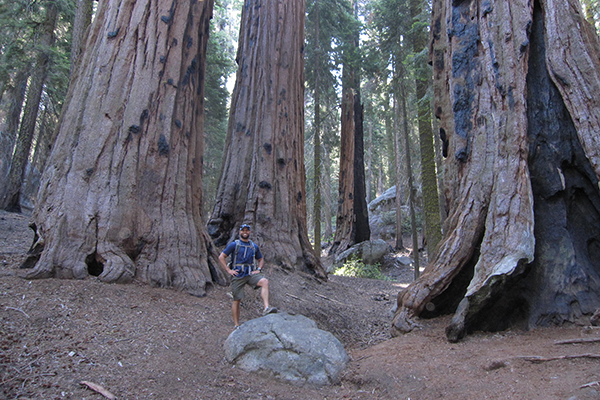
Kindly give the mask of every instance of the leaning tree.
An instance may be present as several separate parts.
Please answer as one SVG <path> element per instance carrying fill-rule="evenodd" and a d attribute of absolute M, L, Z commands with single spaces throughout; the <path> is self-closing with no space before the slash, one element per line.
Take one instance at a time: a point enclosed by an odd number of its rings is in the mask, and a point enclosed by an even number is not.
<path fill-rule="evenodd" d="M 201 215 L 201 190 L 203 127 L 203 80 L 207 38 L 213 0 L 181 2 L 162 0 L 135 2 L 124 0 L 108 0 L 101 3 L 87 40 L 86 49 L 75 72 L 61 118 L 56 142 L 41 181 L 34 216 L 37 239 L 35 248 L 42 253 L 27 277 L 85 278 L 93 275 L 106 282 L 127 282 L 134 279 L 159 286 L 179 288 L 195 295 L 204 295 L 206 283 L 225 280 L 218 266 L 217 255 L 203 226 Z M 29 259 L 24 267 L 32 267 Z"/>
<path fill-rule="evenodd" d="M 326 274 L 309 241 L 306 220 L 305 170 L 304 165 L 304 92 L 303 56 L 305 1 L 246 0 L 243 7 L 237 58 L 238 70 L 231 105 L 223 168 L 214 209 L 208 225 L 210 233 L 217 245 L 223 245 L 233 238 L 241 222 L 250 223 L 255 232 L 254 239 L 260 244 L 268 262 L 286 269 L 308 272 L 325 279 Z"/>
<path fill-rule="evenodd" d="M 410 331 L 417 322 L 415 318 L 455 313 L 445 333 L 450 341 L 458 340 L 472 330 L 500 330 L 512 326 L 531 327 L 583 320 L 600 306 L 600 192 L 598 187 L 600 172 L 600 100 L 594 96 L 600 91 L 600 42 L 593 28 L 583 18 L 578 0 L 437 0 L 433 8 L 431 59 L 434 68 L 435 112 L 440 121 L 440 132 L 447 154 L 445 195 L 450 212 L 436 258 L 429 263 L 422 277 L 398 295 L 398 308 L 393 321 L 392 333 Z"/>

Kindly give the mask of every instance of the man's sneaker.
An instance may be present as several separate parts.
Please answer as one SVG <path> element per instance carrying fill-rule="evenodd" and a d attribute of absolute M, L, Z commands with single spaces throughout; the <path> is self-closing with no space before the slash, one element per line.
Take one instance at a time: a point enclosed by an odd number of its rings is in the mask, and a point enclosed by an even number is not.
<path fill-rule="evenodd" d="M 273 307 L 268 307 L 264 309 L 262 315 L 263 313 L 263 316 L 274 313 L 276 313 L 278 312 L 277 308 Z"/>

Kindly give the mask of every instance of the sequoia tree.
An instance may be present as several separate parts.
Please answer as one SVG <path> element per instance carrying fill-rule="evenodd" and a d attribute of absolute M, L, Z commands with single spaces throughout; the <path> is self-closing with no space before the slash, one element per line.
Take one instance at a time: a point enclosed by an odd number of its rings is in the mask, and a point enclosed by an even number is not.
<path fill-rule="evenodd" d="M 360 86 L 359 26 L 357 22 L 357 2 L 353 0 L 355 15 L 354 23 L 349 24 L 348 31 L 343 38 L 344 43 L 343 60 L 341 111 L 340 138 L 341 142 L 338 199 L 338 206 L 335 235 L 332 246 L 329 250 L 330 254 L 339 254 L 355 244 L 368 240 L 370 236 L 364 166 L 364 108 L 361 101 Z"/>
<path fill-rule="evenodd" d="M 455 313 L 445 333 L 450 341 L 458 340 L 471 330 L 500 330 L 512 326 L 531 327 L 584 320 L 600 306 L 600 194 L 598 183 L 600 172 L 600 101 L 593 95 L 600 90 L 600 41 L 592 26 L 583 18 L 578 0 L 497 0 L 437 0 L 433 5 L 431 58 L 434 70 L 435 112 L 440 121 L 440 134 L 447 149 L 445 197 L 450 210 L 438 255 L 430 263 L 422 276 L 398 296 L 398 309 L 393 321 L 392 333 L 407 332 L 415 326 L 415 318 Z"/>
<path fill-rule="evenodd" d="M 243 7 L 237 58 L 238 70 L 231 105 L 222 175 L 217 192 L 217 199 L 209 224 L 209 231 L 217 245 L 224 245 L 235 236 L 241 223 L 250 223 L 254 232 L 254 239 L 259 244 L 267 262 L 292 270 L 305 271 L 325 279 L 326 274 L 308 239 L 306 211 L 304 152 L 304 92 L 303 54 L 305 1 L 246 0 Z"/>
<path fill-rule="evenodd" d="M 42 250 L 39 260 L 26 276 L 30 278 L 84 278 L 93 275 L 106 282 L 128 282 L 134 279 L 163 287 L 175 287 L 196 295 L 204 295 L 206 283 L 223 280 L 223 274 L 218 267 L 217 255 L 203 226 L 201 215 L 201 198 L 203 103 L 203 82 L 207 37 L 213 0 L 182 2 L 159 0 L 133 2 L 126 0 L 108 0 L 100 3 L 94 22 L 90 28 L 80 66 L 72 83 L 65 103 L 55 145 L 42 178 L 34 215 L 37 240 L 34 250 Z M 30 267 L 33 260 L 29 259 L 23 267 Z"/>

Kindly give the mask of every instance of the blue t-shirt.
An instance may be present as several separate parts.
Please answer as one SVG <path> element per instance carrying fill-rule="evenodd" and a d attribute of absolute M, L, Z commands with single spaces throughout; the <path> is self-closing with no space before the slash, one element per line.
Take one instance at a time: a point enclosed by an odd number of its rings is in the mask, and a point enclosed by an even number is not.
<path fill-rule="evenodd" d="M 231 268 L 239 272 L 236 277 L 240 278 L 249 275 L 254 264 L 254 259 L 259 260 L 263 258 L 259 248 L 256 244 L 251 241 L 246 242 L 239 240 L 239 247 L 237 255 L 235 258 L 235 264 Z M 236 243 L 238 240 L 234 240 L 226 246 L 222 253 L 228 256 L 232 255 L 232 263 L 234 259 L 233 253 L 236 247 Z"/>

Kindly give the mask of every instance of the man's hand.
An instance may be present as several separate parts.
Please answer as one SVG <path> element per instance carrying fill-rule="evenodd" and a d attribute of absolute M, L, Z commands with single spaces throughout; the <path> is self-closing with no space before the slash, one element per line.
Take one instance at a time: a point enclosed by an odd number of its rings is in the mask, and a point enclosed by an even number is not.
<path fill-rule="evenodd" d="M 237 276 L 239 273 L 238 271 L 227 268 L 228 273 L 233 276 Z"/>
<path fill-rule="evenodd" d="M 251 270 L 251 275 L 258 274 L 262 271 L 259 270 L 253 270 L 252 272 Z"/>

